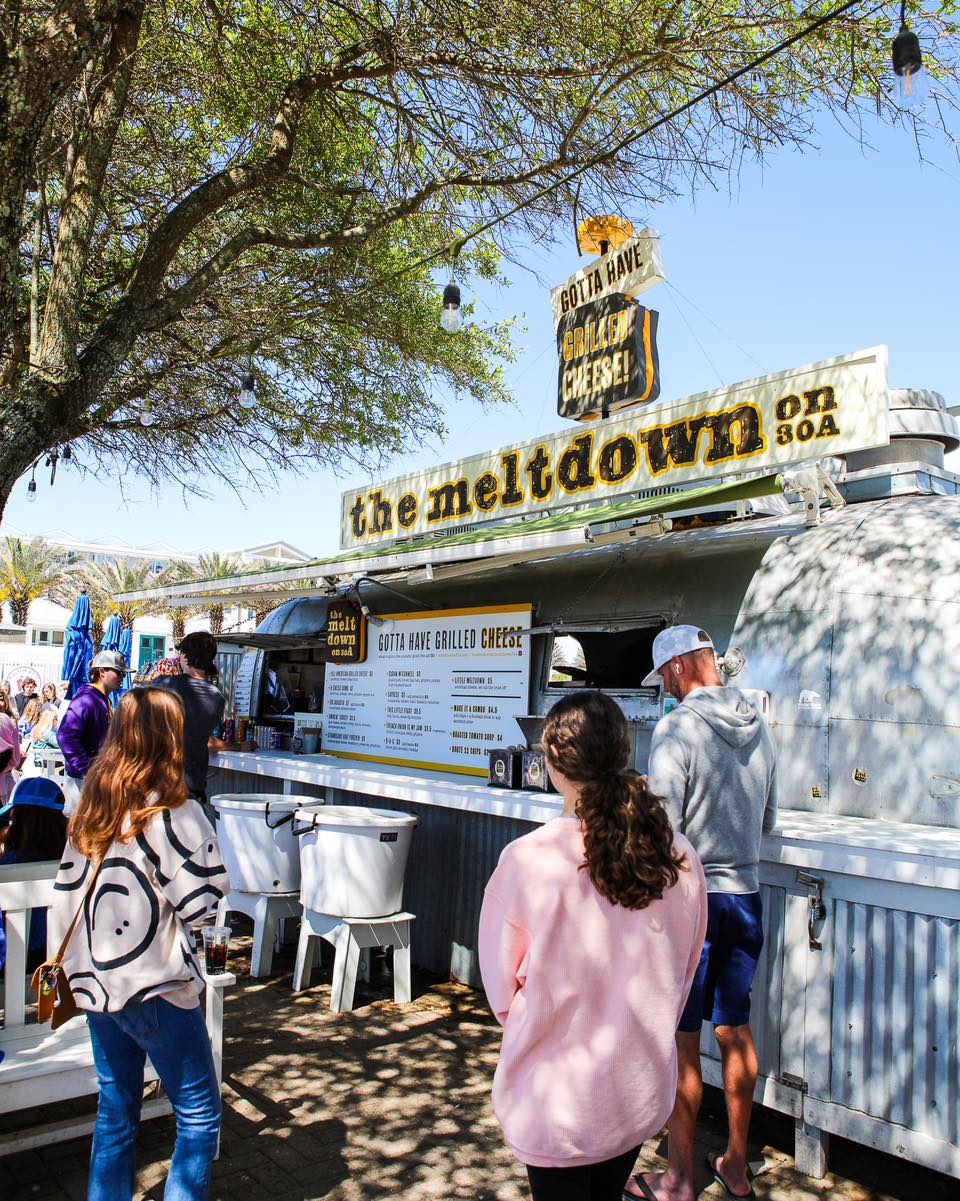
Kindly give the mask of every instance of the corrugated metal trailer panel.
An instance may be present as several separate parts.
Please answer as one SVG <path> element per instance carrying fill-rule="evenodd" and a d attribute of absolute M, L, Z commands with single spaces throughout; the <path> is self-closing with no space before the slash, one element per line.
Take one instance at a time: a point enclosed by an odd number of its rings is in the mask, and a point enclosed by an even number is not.
<path fill-rule="evenodd" d="M 823 949 L 810 946 L 808 896 L 792 887 L 763 884 L 765 944 L 754 987 L 751 1022 L 761 1067 L 756 1099 L 797 1118 L 800 1124 L 859 1141 L 960 1177 L 960 1049 L 960 918 L 955 916 L 960 899 L 954 899 L 953 913 L 924 914 L 922 908 L 943 906 L 940 889 L 911 888 L 912 908 L 893 908 L 844 895 L 877 893 L 884 887 L 880 881 L 824 874 L 827 920 L 816 932 Z M 704 1028 L 705 1079 L 720 1084 L 718 1052 L 711 1028 Z"/>
<path fill-rule="evenodd" d="M 783 1018 L 784 995 L 782 981 L 784 951 L 783 946 L 784 897 L 782 890 L 762 885 L 761 894 L 763 909 L 764 944 L 757 972 L 757 981 L 766 983 L 755 986 L 752 1002 L 752 1024 L 761 1073 L 775 1077 L 780 1074 L 780 1034 Z M 704 1050 L 716 1055 L 716 1045 L 710 1032 L 708 1042 L 706 1037 Z M 786 1002 L 788 1007 L 793 1003 L 789 995 Z"/>
<path fill-rule="evenodd" d="M 220 768 L 210 770 L 207 785 L 207 795 L 211 798 L 220 793 L 245 793 L 282 794 L 284 790 L 284 781 L 276 777 L 266 776 L 253 776 L 249 773 Z"/>
<path fill-rule="evenodd" d="M 831 1033 L 832 1057 L 828 1098 L 848 1108 L 861 1111 L 945 1141 L 960 1145 L 960 1115 L 958 1111 L 958 1032 L 960 1028 L 960 921 L 838 900 L 834 912 L 834 970 Z"/>

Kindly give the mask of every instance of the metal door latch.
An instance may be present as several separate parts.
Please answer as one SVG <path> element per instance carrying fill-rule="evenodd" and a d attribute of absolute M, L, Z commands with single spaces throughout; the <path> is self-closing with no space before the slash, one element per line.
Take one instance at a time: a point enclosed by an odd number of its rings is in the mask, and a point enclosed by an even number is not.
<path fill-rule="evenodd" d="M 810 950 L 822 950 L 822 942 L 817 939 L 815 932 L 816 925 L 824 921 L 827 915 L 826 905 L 823 899 L 824 879 L 802 871 L 796 871 L 796 882 L 803 885 L 810 889 L 808 897 L 808 941 Z"/>

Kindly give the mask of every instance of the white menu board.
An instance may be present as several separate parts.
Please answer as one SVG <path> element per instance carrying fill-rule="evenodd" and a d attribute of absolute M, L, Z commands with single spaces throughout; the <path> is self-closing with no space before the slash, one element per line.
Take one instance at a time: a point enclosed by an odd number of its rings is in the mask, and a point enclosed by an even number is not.
<path fill-rule="evenodd" d="M 484 776 L 488 775 L 488 751 L 519 741 L 519 730 L 514 718 L 529 712 L 530 637 L 517 634 L 531 626 L 531 604 L 384 615 L 368 627 L 368 656 L 363 664 L 326 666 L 323 718 L 323 752 L 341 757 Z"/>

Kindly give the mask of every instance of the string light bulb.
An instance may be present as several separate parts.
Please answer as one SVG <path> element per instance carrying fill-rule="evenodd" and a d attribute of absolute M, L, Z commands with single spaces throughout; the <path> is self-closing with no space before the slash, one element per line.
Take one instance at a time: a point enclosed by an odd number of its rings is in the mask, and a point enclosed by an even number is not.
<path fill-rule="evenodd" d="M 37 498 L 37 486 L 35 476 L 36 464 L 32 469 L 31 479 L 28 483 L 26 500 L 30 503 L 36 502 Z"/>
<path fill-rule="evenodd" d="M 461 293 L 458 285 L 451 280 L 444 288 L 443 297 L 443 308 L 441 316 L 441 327 L 449 332 L 456 332 L 462 327 Z"/>
<path fill-rule="evenodd" d="M 73 461 L 72 444 L 65 444 L 60 455 L 66 465 Z"/>
<path fill-rule="evenodd" d="M 152 402 L 148 399 L 144 401 L 139 417 L 140 424 L 145 428 L 149 428 L 153 426 L 156 420 L 152 408 Z"/>
<path fill-rule="evenodd" d="M 239 399 L 239 403 L 242 408 L 249 411 L 256 407 L 255 378 L 252 368 L 252 359 L 248 364 L 248 369 L 244 374 L 241 381 L 241 389 Z"/>
<path fill-rule="evenodd" d="M 926 100 L 928 95 L 928 77 L 923 68 L 919 40 L 916 34 L 908 28 L 906 21 L 906 0 L 902 0 L 900 30 L 892 44 L 892 61 L 896 79 L 896 95 L 898 103 L 901 107 L 908 109 L 920 107 Z"/>

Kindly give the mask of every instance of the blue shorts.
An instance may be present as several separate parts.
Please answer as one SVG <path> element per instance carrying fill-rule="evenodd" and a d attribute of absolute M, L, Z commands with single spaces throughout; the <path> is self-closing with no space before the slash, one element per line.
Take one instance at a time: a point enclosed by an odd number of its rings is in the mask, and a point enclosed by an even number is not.
<path fill-rule="evenodd" d="M 710 1020 L 714 1026 L 742 1026 L 748 1024 L 750 1013 L 750 993 L 763 943 L 762 911 L 760 893 L 708 893 L 708 920 L 706 938 L 689 996 L 677 1029 L 683 1032 L 699 1032 L 703 1020 Z"/>

